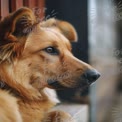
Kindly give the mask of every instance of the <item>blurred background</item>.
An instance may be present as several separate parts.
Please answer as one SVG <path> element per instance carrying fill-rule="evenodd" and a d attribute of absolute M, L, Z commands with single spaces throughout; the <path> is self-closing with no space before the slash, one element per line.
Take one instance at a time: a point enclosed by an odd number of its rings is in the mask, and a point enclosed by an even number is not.
<path fill-rule="evenodd" d="M 2 19 L 10 13 L 14 11 L 23 6 L 26 6 L 32 9 L 34 13 L 38 14 L 40 17 L 40 22 L 49 18 L 54 17 L 58 19 L 65 20 L 73 24 L 77 31 L 78 35 L 78 43 L 72 43 L 73 49 L 73 54 L 78 58 L 92 65 L 101 73 L 101 78 L 88 88 L 82 89 L 69 89 L 61 91 L 57 91 L 58 96 L 64 104 L 57 106 L 57 109 L 62 109 L 62 110 L 70 112 L 77 121 L 78 122 L 122 122 L 122 0 L 63 0 L 0 0 L 0 19 Z"/>

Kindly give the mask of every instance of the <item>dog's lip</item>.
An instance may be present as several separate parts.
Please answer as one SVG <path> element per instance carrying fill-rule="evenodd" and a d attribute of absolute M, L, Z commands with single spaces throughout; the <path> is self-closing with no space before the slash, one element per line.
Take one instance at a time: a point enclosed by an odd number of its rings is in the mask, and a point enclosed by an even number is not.
<path fill-rule="evenodd" d="M 48 79 L 50 80 L 47 80 L 48 85 L 50 85 L 56 82 L 59 82 L 56 80 Z"/>
<path fill-rule="evenodd" d="M 64 86 L 57 80 L 53 80 L 49 79 L 48 81 L 47 79 L 48 87 L 50 88 L 59 89 L 63 89 L 67 88 L 70 89 L 75 88 L 73 89 L 77 88 L 81 88 L 81 89 L 85 87 L 89 87 L 95 83 L 96 82 L 90 83 L 89 81 L 85 80 L 79 82 L 79 85 L 78 85 L 74 87 L 70 87 L 72 88 L 65 86 Z M 83 81 L 84 81 L 84 82 L 83 83 Z"/>
<path fill-rule="evenodd" d="M 66 87 L 60 84 L 59 81 L 55 80 L 47 80 L 48 86 L 50 88 L 58 89 L 62 89 L 66 88 Z"/>

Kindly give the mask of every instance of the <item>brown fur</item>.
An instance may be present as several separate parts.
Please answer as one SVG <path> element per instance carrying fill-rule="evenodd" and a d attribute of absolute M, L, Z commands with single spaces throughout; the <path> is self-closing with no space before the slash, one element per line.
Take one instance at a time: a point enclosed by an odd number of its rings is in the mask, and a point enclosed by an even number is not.
<path fill-rule="evenodd" d="M 92 69 L 91 66 L 79 60 L 72 55 L 71 50 L 71 46 L 70 42 L 77 40 L 77 35 L 74 27 L 67 22 L 51 19 L 41 23 L 36 22 L 36 18 L 31 10 L 27 8 L 21 8 L 15 12 L 10 15 L 0 22 L 0 79 L 5 85 L 0 91 L 0 122 L 47 122 L 48 116 L 52 118 L 49 122 L 55 122 L 55 116 L 56 112 L 47 113 L 47 112 L 57 103 L 53 102 L 53 97 L 49 96 L 45 91 L 46 86 L 47 87 L 56 89 L 53 85 L 49 85 L 47 81 L 54 80 L 58 80 L 60 85 L 64 87 L 68 87 L 70 88 L 77 87 L 80 83 L 80 76 L 88 69 Z M 45 48 L 50 47 L 58 48 L 59 54 L 53 55 L 50 54 L 45 51 Z M 71 116 L 63 112 L 59 112 L 60 118 L 59 122 L 65 122 L 64 119 Z"/>

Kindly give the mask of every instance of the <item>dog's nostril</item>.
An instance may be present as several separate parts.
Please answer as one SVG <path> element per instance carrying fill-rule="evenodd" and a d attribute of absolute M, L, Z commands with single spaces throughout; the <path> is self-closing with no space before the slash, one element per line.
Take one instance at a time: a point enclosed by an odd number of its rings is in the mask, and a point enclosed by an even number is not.
<path fill-rule="evenodd" d="M 94 70 L 87 70 L 84 74 L 84 78 L 86 79 L 91 83 L 95 81 L 100 77 L 100 73 L 98 71 Z"/>

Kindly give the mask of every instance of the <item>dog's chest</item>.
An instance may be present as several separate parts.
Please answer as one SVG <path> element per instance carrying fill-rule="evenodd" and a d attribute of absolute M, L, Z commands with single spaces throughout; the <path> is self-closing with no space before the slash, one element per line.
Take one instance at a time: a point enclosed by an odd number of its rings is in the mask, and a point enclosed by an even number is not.
<path fill-rule="evenodd" d="M 49 102 L 51 101 L 37 102 L 32 101 L 34 102 L 26 102 L 20 101 L 18 102 L 19 106 L 19 109 L 22 116 L 23 122 L 29 122 L 27 121 L 32 122 L 41 122 L 41 121 L 44 117 L 45 113 L 49 111 L 48 110 L 54 105 L 51 103 Z"/>

